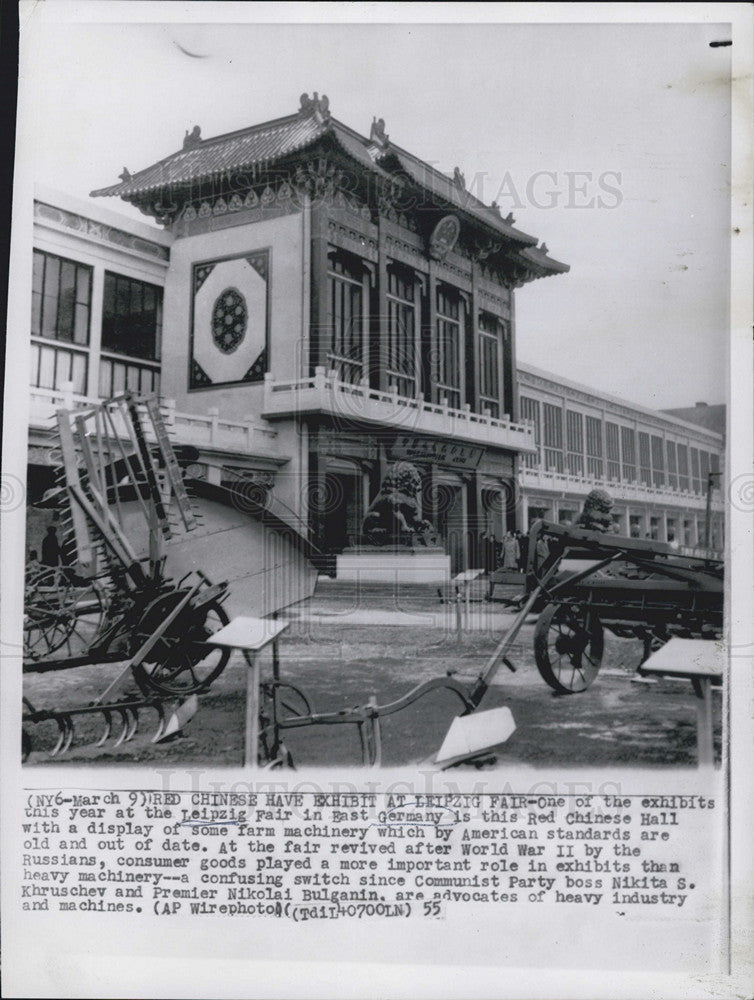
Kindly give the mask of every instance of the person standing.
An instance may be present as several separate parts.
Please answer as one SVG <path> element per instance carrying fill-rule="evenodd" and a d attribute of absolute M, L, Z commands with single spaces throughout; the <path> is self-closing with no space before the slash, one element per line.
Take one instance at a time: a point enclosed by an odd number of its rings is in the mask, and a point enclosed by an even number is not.
<path fill-rule="evenodd" d="M 545 568 L 548 563 L 550 556 L 550 549 L 548 539 L 542 534 L 540 534 L 535 545 L 535 573 L 539 576 L 543 575 Z"/>
<path fill-rule="evenodd" d="M 511 531 L 506 533 L 503 543 L 503 563 L 502 568 L 505 570 L 517 570 L 520 556 L 520 549 L 517 538 Z"/>
<path fill-rule="evenodd" d="M 518 540 L 520 553 L 518 567 L 521 572 L 526 572 L 528 556 L 529 540 L 528 535 L 520 532 L 518 534 Z"/>
<path fill-rule="evenodd" d="M 49 525 L 41 546 L 41 560 L 44 565 L 54 567 L 60 565 L 61 559 L 61 550 L 55 525 Z"/>
<path fill-rule="evenodd" d="M 498 544 L 493 531 L 488 528 L 482 533 L 481 540 L 481 550 L 484 567 L 487 572 L 493 572 L 497 567 L 497 550 Z"/>

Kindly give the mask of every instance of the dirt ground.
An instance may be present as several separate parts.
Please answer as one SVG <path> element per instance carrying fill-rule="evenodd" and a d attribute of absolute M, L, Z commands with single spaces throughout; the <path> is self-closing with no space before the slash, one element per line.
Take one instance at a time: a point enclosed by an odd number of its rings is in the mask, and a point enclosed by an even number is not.
<path fill-rule="evenodd" d="M 474 630 L 455 635 L 455 610 L 440 604 L 435 588 L 409 588 L 396 596 L 377 586 L 358 592 L 328 580 L 321 585 L 309 607 L 298 607 L 280 645 L 280 676 L 303 689 L 317 711 L 331 711 L 364 704 L 373 694 L 381 705 L 396 699 L 421 682 L 453 669 L 459 679 L 473 680 L 512 619 L 500 606 L 475 601 L 471 608 Z M 642 649 L 638 641 L 608 637 L 600 676 L 585 693 L 558 697 L 541 679 L 534 661 L 532 645 L 533 622 L 522 629 L 510 655 L 517 673 L 501 668 L 480 709 L 508 705 L 516 722 L 516 731 L 496 756 L 499 764 L 524 763 L 543 766 L 608 766 L 622 763 L 643 766 L 694 765 L 696 761 L 696 700 L 688 681 L 632 682 Z M 236 656 L 200 701 L 199 711 L 180 734 L 166 743 L 151 744 L 157 715 L 146 709 L 136 738 L 118 747 L 89 745 L 100 731 L 92 718 L 77 724 L 77 740 L 61 762 L 235 765 L 242 763 L 246 673 L 242 659 Z M 450 691 L 436 691 L 382 722 L 383 762 L 386 766 L 413 765 L 431 756 L 438 748 L 461 703 Z M 114 664 L 25 677 L 24 692 L 37 709 L 85 704 L 99 694 L 120 669 Z M 358 733 L 354 726 L 339 725 L 290 730 L 285 739 L 297 767 L 358 765 L 361 761 Z M 28 727 L 34 743 L 28 764 L 44 764 L 58 732 L 51 722 Z M 714 694 L 716 756 L 719 762 L 721 743 L 721 696 Z M 136 691 L 128 678 L 118 694 Z M 270 670 L 269 658 L 263 665 L 263 673 Z M 402 625 L 381 623 L 401 619 Z"/>

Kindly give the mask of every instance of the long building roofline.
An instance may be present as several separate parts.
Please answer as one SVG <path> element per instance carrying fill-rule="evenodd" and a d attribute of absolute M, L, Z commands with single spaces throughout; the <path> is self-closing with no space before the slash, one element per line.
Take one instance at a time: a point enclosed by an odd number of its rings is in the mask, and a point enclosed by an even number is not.
<path fill-rule="evenodd" d="M 526 373 L 552 381 L 555 385 L 572 389 L 599 397 L 607 402 L 628 408 L 657 420 L 658 418 L 670 424 L 677 425 L 687 431 L 692 432 L 696 435 L 708 436 L 717 440 L 722 444 L 724 439 L 724 435 L 706 428 L 701 425 L 676 417 L 663 410 L 654 410 L 621 397 L 615 396 L 589 385 L 571 380 L 557 374 L 518 360 L 516 365 L 517 371 Z"/>

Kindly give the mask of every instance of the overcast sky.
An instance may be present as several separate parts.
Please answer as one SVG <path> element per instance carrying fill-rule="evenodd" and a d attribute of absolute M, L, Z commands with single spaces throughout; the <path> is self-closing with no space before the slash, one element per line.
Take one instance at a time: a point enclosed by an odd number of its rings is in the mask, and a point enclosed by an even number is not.
<path fill-rule="evenodd" d="M 333 116 L 366 135 L 374 115 L 384 118 L 390 139 L 450 174 L 458 164 L 474 193 L 514 214 L 518 227 L 546 242 L 552 256 L 571 265 L 571 273 L 537 281 L 516 292 L 518 359 L 651 407 L 671 407 L 724 401 L 729 297 L 730 48 L 709 48 L 710 41 L 731 36 L 725 25 L 212 25 L 46 25 L 33 50 L 34 112 L 22 123 L 34 136 L 35 162 L 30 167 L 37 182 L 80 196 L 116 181 L 124 165 L 134 172 L 179 149 L 186 130 L 199 123 L 204 138 L 297 111 L 301 92 L 327 93 Z M 145 219 L 113 198 L 100 203 Z"/>

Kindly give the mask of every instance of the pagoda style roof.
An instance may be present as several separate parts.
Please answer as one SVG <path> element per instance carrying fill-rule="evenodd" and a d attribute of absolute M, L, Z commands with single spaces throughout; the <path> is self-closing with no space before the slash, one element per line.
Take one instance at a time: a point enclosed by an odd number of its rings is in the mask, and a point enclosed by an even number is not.
<path fill-rule="evenodd" d="M 186 133 L 182 149 L 154 164 L 132 174 L 125 168 L 118 183 L 91 192 L 92 197 L 117 196 L 140 207 L 163 192 L 198 186 L 235 174 L 247 172 L 254 181 L 267 169 L 313 147 L 329 136 L 345 155 L 366 170 L 387 180 L 405 178 L 426 192 L 431 202 L 463 213 L 472 220 L 524 254 L 528 264 L 543 275 L 568 271 L 568 266 L 549 257 L 545 249 L 537 249 L 538 239 L 514 227 L 512 216 L 503 219 L 496 205 L 488 206 L 466 189 L 464 179 L 457 167 L 454 177 L 450 177 L 390 141 L 384 130 L 384 121 L 374 122 L 368 139 L 330 115 L 328 98 L 302 95 L 300 110 L 295 114 L 206 139 L 202 139 L 198 126 Z"/>
<path fill-rule="evenodd" d="M 312 145 L 326 134 L 328 129 L 322 121 L 294 115 L 235 132 L 202 140 L 196 127 L 192 134 L 186 133 L 183 149 L 132 175 L 125 168 L 120 183 L 92 191 L 91 197 L 118 196 L 129 201 L 137 201 L 143 197 L 158 193 L 169 186 L 174 188 L 212 179 L 234 171 L 255 171 Z"/>

